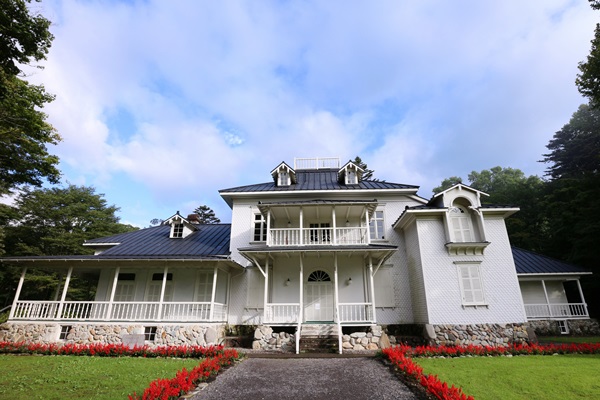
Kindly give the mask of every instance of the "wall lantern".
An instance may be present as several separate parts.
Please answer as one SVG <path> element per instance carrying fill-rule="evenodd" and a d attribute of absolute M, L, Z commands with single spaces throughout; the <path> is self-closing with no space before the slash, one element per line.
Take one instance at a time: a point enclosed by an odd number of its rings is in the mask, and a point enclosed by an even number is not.
<path fill-rule="evenodd" d="M 347 281 L 346 283 L 348 286 L 352 284 L 352 278 L 350 277 Z"/>
<path fill-rule="evenodd" d="M 291 282 L 290 278 L 288 278 L 285 282 L 285 286 L 289 286 Z"/>

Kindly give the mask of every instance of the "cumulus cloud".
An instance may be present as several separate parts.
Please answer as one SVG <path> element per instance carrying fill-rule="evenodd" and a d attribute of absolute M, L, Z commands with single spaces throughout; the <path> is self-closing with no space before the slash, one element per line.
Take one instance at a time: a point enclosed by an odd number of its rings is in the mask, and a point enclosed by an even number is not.
<path fill-rule="evenodd" d="M 293 162 L 294 157 L 339 156 L 344 161 L 359 154 L 382 179 L 422 185 L 425 195 L 445 177 L 500 165 L 524 169 L 526 173 L 540 173 L 544 167 L 536 163 L 554 131 L 558 130 L 582 101 L 574 86 L 578 62 L 586 57 L 596 18 L 587 4 L 564 0 L 442 3 L 435 1 L 401 2 L 386 0 L 349 5 L 341 1 L 242 2 L 150 1 L 121 2 L 107 1 L 85 2 L 55 0 L 42 3 L 42 12 L 56 22 L 52 29 L 56 37 L 43 72 L 34 75 L 58 99 L 45 109 L 64 140 L 57 148 L 67 180 L 100 186 L 107 195 L 135 187 L 131 196 L 116 194 L 127 220 L 145 221 L 173 208 L 204 202 L 216 208 L 220 217 L 228 212 L 217 194 L 217 189 L 269 180 L 268 172 L 282 160 Z M 135 196 L 144 197 L 143 204 L 134 203 Z"/>

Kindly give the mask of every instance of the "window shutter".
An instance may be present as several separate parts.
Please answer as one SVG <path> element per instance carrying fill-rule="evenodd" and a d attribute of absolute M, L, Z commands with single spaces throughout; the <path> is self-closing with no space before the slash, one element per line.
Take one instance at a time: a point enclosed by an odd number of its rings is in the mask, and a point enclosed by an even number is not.
<path fill-rule="evenodd" d="M 264 301 L 264 277 L 261 272 L 257 269 L 249 269 L 248 272 L 247 308 L 262 308 Z"/>

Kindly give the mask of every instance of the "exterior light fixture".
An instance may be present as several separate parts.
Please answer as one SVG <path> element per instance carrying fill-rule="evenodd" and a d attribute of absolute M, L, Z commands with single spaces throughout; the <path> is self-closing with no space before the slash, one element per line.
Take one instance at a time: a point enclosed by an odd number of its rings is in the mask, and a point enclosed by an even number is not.
<path fill-rule="evenodd" d="M 347 280 L 347 284 L 348 286 L 352 284 L 352 278 L 351 277 Z"/>
<path fill-rule="evenodd" d="M 292 281 L 288 278 L 285 282 L 285 286 L 289 286 L 291 282 Z"/>

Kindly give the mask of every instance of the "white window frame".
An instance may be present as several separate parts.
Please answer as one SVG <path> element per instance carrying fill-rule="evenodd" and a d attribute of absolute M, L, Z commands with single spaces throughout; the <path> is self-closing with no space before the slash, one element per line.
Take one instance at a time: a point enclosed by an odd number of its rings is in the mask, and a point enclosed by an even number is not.
<path fill-rule="evenodd" d="M 252 236 L 253 242 L 266 242 L 267 236 L 267 223 L 266 219 L 262 213 L 254 213 L 252 223 Z M 259 233 L 257 237 L 257 224 L 258 226 Z M 259 217 L 259 219 L 256 218 Z M 257 239 L 258 236 L 258 241 Z"/>
<path fill-rule="evenodd" d="M 162 289 L 163 272 L 155 271 L 157 272 L 150 272 L 148 277 L 148 281 L 146 286 L 145 297 L 145 301 L 150 302 L 160 302 L 160 293 Z M 167 275 L 167 280 L 165 288 L 165 292 L 163 302 L 172 302 L 174 290 L 173 285 L 173 275 L 170 271 Z M 158 287 L 158 298 L 154 299 L 151 299 L 151 296 L 156 297 L 150 292 L 156 290 Z M 155 274 L 160 275 L 160 279 L 153 279 Z M 172 279 L 168 280 L 169 275 Z"/>
<path fill-rule="evenodd" d="M 171 234 L 171 238 L 183 238 L 184 232 L 184 226 L 183 222 L 173 222 L 172 225 Z"/>
<path fill-rule="evenodd" d="M 352 170 L 348 170 L 346 174 L 346 184 L 351 185 L 359 184 L 358 183 L 358 175 L 356 171 Z"/>
<path fill-rule="evenodd" d="M 114 299 L 115 302 L 131 302 L 135 301 L 136 291 L 136 287 L 137 273 L 123 273 L 118 276 L 117 284 L 115 288 Z M 127 279 L 121 279 L 125 276 L 130 275 L 128 274 L 132 274 L 135 278 L 133 280 Z M 127 289 L 127 294 L 122 293 L 124 289 Z"/>
<path fill-rule="evenodd" d="M 290 184 L 290 176 L 289 171 L 284 170 L 280 170 L 277 174 L 278 178 L 278 186 L 289 186 Z"/>
<path fill-rule="evenodd" d="M 475 242 L 475 236 L 472 222 L 471 215 L 464 207 L 455 205 L 449 208 L 449 229 L 452 234 L 453 241 L 457 243 L 464 243 Z"/>
<path fill-rule="evenodd" d="M 214 270 L 200 270 L 197 272 L 195 285 L 194 298 L 194 302 L 211 302 L 213 285 Z M 205 276 L 206 280 L 202 282 L 201 276 Z M 202 293 L 202 298 L 200 297 Z"/>
<path fill-rule="evenodd" d="M 485 298 L 485 289 L 481 271 L 481 264 L 474 262 L 455 262 L 457 269 L 461 298 L 463 307 L 474 306 L 486 306 L 488 305 Z M 467 277 L 463 277 L 463 272 L 467 272 Z M 477 291 L 481 295 L 477 299 Z M 468 282 L 469 288 L 464 284 Z"/>
<path fill-rule="evenodd" d="M 373 216 L 369 222 L 369 233 L 371 240 L 385 240 L 385 215 L 384 210 L 380 209 L 374 211 Z M 378 221 L 381 221 L 381 227 L 378 226 Z M 378 231 L 381 229 L 381 232 Z"/>

